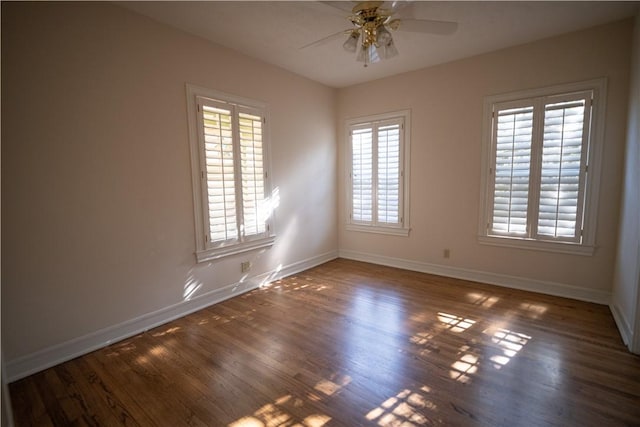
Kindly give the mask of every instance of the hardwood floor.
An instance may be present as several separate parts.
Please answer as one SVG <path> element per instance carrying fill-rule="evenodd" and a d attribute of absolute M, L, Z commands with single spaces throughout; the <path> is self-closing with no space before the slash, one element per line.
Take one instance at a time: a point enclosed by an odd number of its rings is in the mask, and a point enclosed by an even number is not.
<path fill-rule="evenodd" d="M 620 339 L 608 308 L 604 306 L 339 259 L 203 310 L 150 331 L 10 384 L 16 425 L 165 426 L 378 426 L 607 426 L 640 425 L 640 357 L 629 354 Z"/>

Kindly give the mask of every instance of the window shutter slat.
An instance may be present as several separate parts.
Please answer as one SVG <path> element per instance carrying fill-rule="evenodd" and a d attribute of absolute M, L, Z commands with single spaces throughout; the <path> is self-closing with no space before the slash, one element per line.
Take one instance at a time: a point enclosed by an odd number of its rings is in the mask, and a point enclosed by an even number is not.
<path fill-rule="evenodd" d="M 379 223 L 390 224 L 398 224 L 400 220 L 399 216 L 400 182 L 400 124 L 391 124 L 393 125 L 380 126 L 377 133 L 378 147 L 377 217 Z"/>
<path fill-rule="evenodd" d="M 267 214 L 265 204 L 265 182 L 263 164 L 263 147 L 262 130 L 263 118 L 252 114 L 239 113 L 240 137 L 239 141 L 240 151 L 240 170 L 242 191 L 243 213 L 243 235 L 247 236 L 260 234 L 266 231 Z"/>
<path fill-rule="evenodd" d="M 541 174 L 538 228 L 538 234 L 555 238 L 577 238 L 577 233 L 578 206 L 580 198 L 580 186 L 581 164 L 583 145 L 583 134 L 586 100 L 581 100 L 562 103 L 557 103 L 545 106 Z"/>
<path fill-rule="evenodd" d="M 352 220 L 359 222 L 372 222 L 373 208 L 373 129 L 369 127 L 367 128 L 353 130 L 351 135 L 352 153 Z"/>
<path fill-rule="evenodd" d="M 209 228 L 209 236 L 211 242 L 237 239 L 238 233 L 235 213 L 236 209 L 235 180 L 233 169 L 233 144 L 232 135 L 233 131 L 231 110 L 219 108 L 207 105 L 202 105 L 202 113 L 205 145 L 206 185 L 208 198 Z"/>
<path fill-rule="evenodd" d="M 495 160 L 492 228 L 494 232 L 522 234 L 526 233 L 529 189 L 532 135 L 533 129 L 533 107 L 523 107 L 523 108 L 503 110 L 498 112 L 495 128 Z"/>

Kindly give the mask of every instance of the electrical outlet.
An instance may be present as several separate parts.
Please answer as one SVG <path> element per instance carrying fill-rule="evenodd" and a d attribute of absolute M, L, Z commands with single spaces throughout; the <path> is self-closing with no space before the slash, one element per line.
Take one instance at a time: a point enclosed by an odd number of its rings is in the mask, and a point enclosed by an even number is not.
<path fill-rule="evenodd" d="M 248 261 L 246 261 L 241 263 L 241 270 L 243 273 L 248 272 L 251 268 L 251 263 Z"/>
<path fill-rule="evenodd" d="M 446 248 L 447 249 L 444 249 L 443 253 L 443 257 L 447 259 L 450 258 L 450 249 Z"/>

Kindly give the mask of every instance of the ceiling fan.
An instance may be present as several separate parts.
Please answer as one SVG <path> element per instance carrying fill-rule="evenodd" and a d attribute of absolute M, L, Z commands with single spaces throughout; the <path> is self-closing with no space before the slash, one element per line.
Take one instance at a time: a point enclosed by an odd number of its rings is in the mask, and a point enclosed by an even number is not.
<path fill-rule="evenodd" d="M 384 1 L 364 1 L 356 4 L 351 10 L 351 14 L 347 19 L 352 23 L 353 27 L 328 36 L 304 46 L 301 49 L 317 46 L 332 40 L 339 36 L 347 35 L 347 39 L 343 44 L 343 48 L 350 53 L 356 53 L 356 60 L 364 63 L 365 67 L 382 59 L 389 59 L 399 54 L 390 31 L 401 31 L 445 35 L 452 34 L 457 31 L 458 24 L 454 22 L 418 19 L 394 18 L 394 15 L 408 3 L 399 1 L 392 2 L 388 8 L 383 7 Z M 334 2 L 325 2 L 330 5 L 345 10 Z"/>

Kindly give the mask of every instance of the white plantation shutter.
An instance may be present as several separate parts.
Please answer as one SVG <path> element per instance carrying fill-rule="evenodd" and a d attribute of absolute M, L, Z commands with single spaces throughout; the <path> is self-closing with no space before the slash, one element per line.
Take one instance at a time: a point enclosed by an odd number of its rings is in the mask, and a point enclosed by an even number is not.
<path fill-rule="evenodd" d="M 400 170 L 400 123 L 391 123 L 393 124 L 382 125 L 378 127 L 377 137 L 378 141 L 378 166 L 377 171 L 378 175 L 377 196 L 377 218 L 379 223 L 392 224 L 398 224 L 400 220 L 400 187 L 401 183 Z"/>
<path fill-rule="evenodd" d="M 574 240 L 579 237 L 581 225 L 580 219 L 583 190 L 581 177 L 584 169 L 584 150 L 586 137 L 588 133 L 587 98 L 553 103 L 545 105 L 539 205 L 538 227 L 537 234 L 554 238 Z"/>
<path fill-rule="evenodd" d="M 494 122 L 495 145 L 495 163 L 493 168 L 494 180 L 492 229 L 495 233 L 514 234 L 525 234 L 527 230 L 527 216 L 529 201 L 529 185 L 531 165 L 531 150 L 533 127 L 533 106 L 525 106 L 520 108 L 513 108 L 497 111 L 497 118 Z"/>
<path fill-rule="evenodd" d="M 386 229 L 402 229 L 404 225 L 403 220 L 404 195 L 403 184 L 403 169 L 405 165 L 403 157 L 404 131 L 404 124 L 407 116 L 388 118 L 361 123 L 355 122 L 349 129 L 351 163 L 350 164 L 351 189 L 350 223 Z M 391 234 L 403 234 L 392 231 Z"/>
<path fill-rule="evenodd" d="M 227 108 L 220 108 L 214 103 L 206 104 L 202 101 L 201 105 L 206 169 L 206 176 L 209 225 L 209 238 L 210 242 L 233 240 L 238 238 L 236 207 L 235 176 L 234 167 L 233 127 L 231 110 Z"/>
<path fill-rule="evenodd" d="M 265 194 L 265 178 L 263 150 L 263 118 L 257 115 L 245 113 L 239 113 L 239 121 L 240 169 L 242 186 L 243 230 L 245 236 L 264 233 L 266 228 L 264 208 Z"/>
<path fill-rule="evenodd" d="M 204 197 L 203 206 L 207 245 L 213 247 L 227 246 L 264 237 L 268 234 L 267 220 L 270 214 L 266 208 L 266 181 L 264 135 L 264 116 L 260 110 L 231 103 L 202 97 L 196 97 L 198 114 L 197 121 L 202 146 L 203 178 L 205 184 L 203 188 Z"/>
<path fill-rule="evenodd" d="M 356 222 L 371 223 L 373 219 L 373 129 L 371 126 L 362 128 L 354 128 L 351 132 L 352 156 L 352 220 Z"/>
<path fill-rule="evenodd" d="M 584 244 L 585 217 L 587 193 L 589 152 L 592 148 L 592 119 L 596 89 L 582 88 L 566 93 L 554 94 L 544 93 L 539 96 L 515 101 L 501 95 L 502 102 L 485 103 L 485 114 L 490 114 L 491 125 L 490 130 L 491 162 L 485 180 L 487 193 L 485 224 L 487 237 L 510 237 L 539 242 L 551 242 Z M 588 244 L 593 244 L 594 234 L 590 229 Z M 590 206 L 591 211 L 597 208 L 592 199 Z"/>
<path fill-rule="evenodd" d="M 194 209 L 194 221 L 196 250 L 195 254 L 197 262 L 205 262 L 273 245 L 275 241 L 274 214 L 279 202 L 278 189 L 271 191 L 268 149 L 267 106 L 261 102 L 187 84 L 186 91 Z"/>

